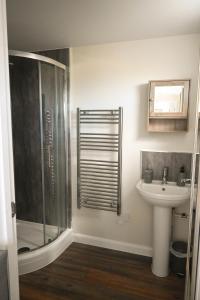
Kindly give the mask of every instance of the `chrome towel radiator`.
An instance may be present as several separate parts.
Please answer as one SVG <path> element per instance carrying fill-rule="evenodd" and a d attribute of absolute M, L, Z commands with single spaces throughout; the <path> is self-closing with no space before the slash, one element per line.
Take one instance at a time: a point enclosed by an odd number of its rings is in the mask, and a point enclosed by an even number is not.
<path fill-rule="evenodd" d="M 77 204 L 78 208 L 84 207 L 115 212 L 119 215 L 121 214 L 121 182 L 122 160 L 122 132 L 123 114 L 122 109 L 120 106 L 119 109 L 103 110 L 82 110 L 77 107 Z"/>

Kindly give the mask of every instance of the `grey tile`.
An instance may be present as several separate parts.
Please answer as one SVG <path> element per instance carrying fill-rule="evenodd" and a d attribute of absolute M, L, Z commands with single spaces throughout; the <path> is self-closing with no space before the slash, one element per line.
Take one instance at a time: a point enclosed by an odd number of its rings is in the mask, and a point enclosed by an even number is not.
<path fill-rule="evenodd" d="M 189 179 L 191 176 L 191 166 L 192 154 L 190 153 L 160 152 L 142 151 L 141 160 L 142 158 L 142 165 L 141 163 L 142 169 L 142 178 L 144 178 L 144 170 L 147 168 L 152 168 L 153 170 L 153 179 L 156 180 L 161 180 L 162 176 L 163 169 L 164 167 L 168 167 L 168 180 L 171 181 L 176 182 L 179 171 L 182 165 L 183 166 L 184 166 L 186 171 L 186 175 Z"/>

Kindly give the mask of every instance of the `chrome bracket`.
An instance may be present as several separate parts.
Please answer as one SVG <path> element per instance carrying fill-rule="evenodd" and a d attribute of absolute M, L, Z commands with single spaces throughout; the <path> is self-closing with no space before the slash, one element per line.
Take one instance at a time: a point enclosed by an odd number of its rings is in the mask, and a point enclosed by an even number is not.
<path fill-rule="evenodd" d="M 12 218 L 14 218 L 16 214 L 16 203 L 15 202 L 11 202 L 11 208 L 12 214 Z"/>

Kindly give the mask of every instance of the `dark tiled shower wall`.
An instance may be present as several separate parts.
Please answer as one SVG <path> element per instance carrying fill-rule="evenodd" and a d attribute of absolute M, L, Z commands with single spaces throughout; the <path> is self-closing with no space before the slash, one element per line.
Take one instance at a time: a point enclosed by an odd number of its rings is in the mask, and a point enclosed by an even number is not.
<path fill-rule="evenodd" d="M 10 76 L 11 92 L 12 114 L 13 141 L 14 159 L 15 187 L 15 192 L 17 212 L 17 219 L 42 223 L 42 200 L 41 149 L 40 126 L 40 114 L 39 93 L 38 66 L 37 61 L 14 57 L 10 57 Z"/>
<path fill-rule="evenodd" d="M 158 152 L 143 151 L 141 152 L 142 168 L 142 178 L 144 178 L 144 170 L 148 168 L 154 169 L 153 170 L 153 179 L 156 180 L 161 180 L 164 167 L 168 167 L 168 181 L 176 182 L 181 166 L 184 166 L 185 168 L 187 178 L 191 178 L 191 168 L 192 154 L 190 153 L 186 153 L 164 152 Z"/>
<path fill-rule="evenodd" d="M 69 67 L 69 49 L 67 48 L 63 49 L 49 50 L 40 51 L 36 52 L 36 53 L 53 59 Z"/>

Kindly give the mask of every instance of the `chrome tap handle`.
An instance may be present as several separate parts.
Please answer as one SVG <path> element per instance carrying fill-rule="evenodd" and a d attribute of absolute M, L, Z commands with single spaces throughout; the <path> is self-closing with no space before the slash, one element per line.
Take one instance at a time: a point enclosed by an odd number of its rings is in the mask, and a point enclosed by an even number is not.
<path fill-rule="evenodd" d="M 167 184 L 168 174 L 168 167 L 164 167 L 163 170 L 162 183 L 163 184 Z"/>
<path fill-rule="evenodd" d="M 168 167 L 164 167 L 163 170 L 163 177 L 167 177 L 168 175 Z"/>
<path fill-rule="evenodd" d="M 182 178 L 181 181 L 181 183 L 190 184 L 191 184 L 191 179 L 187 178 Z"/>

